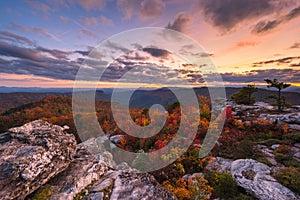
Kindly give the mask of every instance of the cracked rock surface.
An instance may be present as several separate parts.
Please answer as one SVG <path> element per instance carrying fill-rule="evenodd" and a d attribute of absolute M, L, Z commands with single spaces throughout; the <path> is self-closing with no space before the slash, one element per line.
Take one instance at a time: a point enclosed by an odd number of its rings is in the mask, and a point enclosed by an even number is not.
<path fill-rule="evenodd" d="M 104 150 L 98 140 L 93 138 L 83 143 L 77 145 L 74 136 L 65 132 L 63 128 L 41 120 L 37 120 L 26 124 L 20 127 L 12 128 L 8 132 L 0 134 L 0 199 L 6 200 L 11 199 L 40 199 L 63 200 L 84 199 L 89 200 L 114 199 L 163 199 L 177 199 L 174 195 L 163 187 L 150 174 L 141 174 L 124 163 L 116 167 L 111 153 Z"/>
<path fill-rule="evenodd" d="M 76 147 L 75 136 L 65 133 L 63 128 L 59 126 L 53 125 L 45 121 L 37 120 L 19 127 L 10 129 L 7 133 L 1 134 L 0 147 L 0 199 L 24 199 L 26 195 L 30 194 L 53 177 L 67 168 L 74 156 Z"/>

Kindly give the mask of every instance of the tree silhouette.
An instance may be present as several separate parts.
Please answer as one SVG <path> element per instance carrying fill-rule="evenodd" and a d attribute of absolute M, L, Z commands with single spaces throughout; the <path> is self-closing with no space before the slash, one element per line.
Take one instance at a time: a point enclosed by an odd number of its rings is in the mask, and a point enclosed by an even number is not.
<path fill-rule="evenodd" d="M 286 88 L 291 86 L 292 85 L 287 83 L 281 82 L 280 82 L 276 79 L 271 80 L 269 79 L 264 79 L 264 81 L 269 85 L 266 87 L 270 88 L 273 87 L 278 89 L 278 93 L 277 100 L 278 111 L 280 112 L 282 111 L 284 106 L 285 106 L 285 98 L 281 96 L 281 91 Z"/>
<path fill-rule="evenodd" d="M 252 94 L 258 90 L 255 86 L 255 84 L 250 84 L 246 87 L 243 87 L 240 91 L 236 93 L 231 97 L 233 101 L 234 101 L 239 104 L 252 105 L 255 101 L 254 97 L 252 97 Z"/>

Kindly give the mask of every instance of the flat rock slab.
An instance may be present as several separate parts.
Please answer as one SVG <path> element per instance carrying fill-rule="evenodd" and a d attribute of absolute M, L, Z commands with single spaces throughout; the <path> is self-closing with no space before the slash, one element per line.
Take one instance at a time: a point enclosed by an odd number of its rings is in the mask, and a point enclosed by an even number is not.
<path fill-rule="evenodd" d="M 241 159 L 233 161 L 231 168 L 231 174 L 233 178 L 237 181 L 238 185 L 242 187 L 247 190 L 251 194 L 259 199 L 276 200 L 296 200 L 300 198 L 293 193 L 293 192 L 279 183 L 270 175 L 271 171 L 270 167 L 264 164 L 251 159 Z"/>

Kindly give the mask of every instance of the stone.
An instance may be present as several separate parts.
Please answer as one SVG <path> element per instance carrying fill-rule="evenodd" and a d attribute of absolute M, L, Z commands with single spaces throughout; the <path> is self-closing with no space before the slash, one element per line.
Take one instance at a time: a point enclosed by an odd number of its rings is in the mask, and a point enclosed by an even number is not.
<path fill-rule="evenodd" d="M 271 147 L 271 149 L 275 150 L 277 148 L 281 145 L 279 144 L 273 144 Z"/>
<path fill-rule="evenodd" d="M 204 174 L 199 172 L 200 173 L 187 174 L 182 177 L 183 179 L 187 180 L 188 179 L 192 179 L 200 175 L 200 176 L 204 177 Z"/>
<path fill-rule="evenodd" d="M 272 106 L 268 103 L 262 102 L 256 102 L 254 105 L 259 107 L 261 109 L 274 110 L 274 106 Z"/>
<path fill-rule="evenodd" d="M 8 132 L 4 132 L 6 133 L 1 133 L 0 136 L 0 144 L 3 144 L 11 140 L 11 134 Z"/>
<path fill-rule="evenodd" d="M 267 146 L 263 145 L 256 145 L 255 147 L 262 152 L 265 158 L 274 166 L 284 167 L 283 166 L 283 165 L 278 163 L 275 158 L 275 155 L 273 154 L 273 150 L 279 146 L 281 145 L 276 146 L 278 145 L 276 143 L 275 147 L 273 144 L 270 150 Z"/>
<path fill-rule="evenodd" d="M 138 200 L 142 199 L 146 200 L 150 200 L 154 199 L 159 200 L 163 200 L 167 199 L 169 200 L 173 200 L 177 199 L 173 194 L 158 184 L 158 183 L 154 178 L 154 177 L 146 173 L 141 174 L 135 173 L 125 172 L 121 172 L 117 177 L 114 182 L 114 186 L 111 195 L 110 199 L 119 200 L 127 200 L 127 199 Z"/>
<path fill-rule="evenodd" d="M 300 148 L 300 143 L 296 143 L 295 142 L 294 147 Z"/>
<path fill-rule="evenodd" d="M 96 193 L 95 193 L 91 195 L 90 196 L 90 200 L 102 200 L 104 196 L 104 193 L 102 192 L 98 192 Z"/>
<path fill-rule="evenodd" d="M 298 152 L 294 154 L 293 157 L 294 157 L 299 160 L 300 160 L 300 152 Z"/>
<path fill-rule="evenodd" d="M 106 188 L 108 188 L 113 182 L 114 181 L 110 178 L 106 178 L 108 179 L 102 179 L 94 184 L 93 185 L 90 190 L 92 192 L 98 192 L 105 189 Z"/>
<path fill-rule="evenodd" d="M 296 200 L 300 198 L 290 190 L 279 183 L 271 176 L 271 168 L 264 164 L 251 159 L 240 159 L 232 162 L 231 169 L 231 174 L 233 178 L 237 181 L 238 185 L 245 189 L 247 191 L 254 196 L 259 199 L 278 200 Z"/>
<path fill-rule="evenodd" d="M 205 168 L 206 170 L 211 171 L 217 171 L 221 173 L 229 173 L 231 168 L 231 163 L 232 165 L 233 160 L 219 157 L 211 157 L 208 163 Z"/>
<path fill-rule="evenodd" d="M 280 114 L 272 114 L 274 115 L 268 114 L 260 114 L 259 117 L 260 118 L 274 122 L 277 120 L 280 122 L 282 122 L 290 124 L 292 126 L 298 127 L 296 126 L 299 125 L 300 125 L 300 112 L 292 112 L 294 113 Z"/>
<path fill-rule="evenodd" d="M 109 138 L 111 142 L 115 144 L 119 144 L 121 141 L 125 136 L 126 135 L 115 135 L 113 136 L 112 136 Z"/>
<path fill-rule="evenodd" d="M 19 127 L 13 128 L 3 135 L 1 133 L 0 154 L 0 199 L 24 199 L 29 194 L 33 192 L 52 178 L 68 167 L 75 153 L 76 145 L 75 135 L 67 134 L 62 127 L 50 124 L 50 123 L 40 120 L 36 120 Z"/>

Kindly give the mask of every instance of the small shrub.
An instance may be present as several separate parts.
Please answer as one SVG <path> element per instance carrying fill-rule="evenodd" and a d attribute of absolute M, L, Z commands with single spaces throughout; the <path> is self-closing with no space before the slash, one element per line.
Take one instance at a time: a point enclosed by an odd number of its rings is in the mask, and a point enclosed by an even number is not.
<path fill-rule="evenodd" d="M 293 158 L 289 158 L 291 159 L 285 160 L 283 164 L 287 167 L 294 167 L 300 169 L 300 162 L 299 162 L 295 159 Z"/>
<path fill-rule="evenodd" d="M 53 195 L 53 191 L 51 189 L 47 188 L 42 190 L 31 199 L 36 200 L 44 200 L 51 199 L 49 198 Z"/>
<path fill-rule="evenodd" d="M 256 157 L 255 155 L 255 160 L 259 162 L 267 165 L 271 167 L 272 166 L 274 165 L 266 158 L 262 155 L 257 155 Z"/>
<path fill-rule="evenodd" d="M 278 182 L 287 187 L 293 191 L 299 194 L 300 194 L 300 181 L 299 176 L 300 178 L 300 170 L 296 168 L 290 167 L 280 169 L 275 175 L 275 179 L 276 178 Z"/>
<path fill-rule="evenodd" d="M 238 192 L 238 186 L 235 180 L 228 174 L 224 173 L 216 176 L 217 182 L 215 190 L 216 194 L 221 198 L 229 199 L 230 198 L 237 196 Z"/>
<path fill-rule="evenodd" d="M 214 188 L 213 193 L 212 199 L 217 198 L 228 200 L 254 200 L 255 198 L 251 196 L 248 196 L 248 195 L 244 189 L 238 186 L 237 182 L 232 178 L 230 174 L 226 173 L 206 172 L 205 177 L 209 182 L 210 185 Z"/>
<path fill-rule="evenodd" d="M 265 145 L 270 147 L 271 146 L 275 144 L 283 144 L 283 141 L 278 139 L 266 139 L 268 140 L 264 140 L 257 143 L 260 144 Z"/>
<path fill-rule="evenodd" d="M 292 157 L 292 153 L 290 148 L 289 147 L 285 145 L 282 145 L 275 149 L 274 153 L 276 161 L 283 164 L 287 167 L 295 167 L 300 168 L 300 163 Z"/>
<path fill-rule="evenodd" d="M 297 133 L 288 133 L 283 136 L 283 139 L 285 139 L 289 140 L 292 144 L 296 143 L 300 143 L 300 132 L 295 132 Z"/>
<path fill-rule="evenodd" d="M 186 180 L 182 178 L 180 178 L 174 183 L 172 183 L 168 181 L 164 181 L 162 185 L 167 189 L 174 193 L 175 196 L 180 200 L 197 199 L 202 200 L 206 200 L 210 199 L 212 192 L 213 188 L 212 187 L 208 185 L 208 181 L 201 175 L 200 174 Z"/>
<path fill-rule="evenodd" d="M 233 157 L 236 159 L 251 158 L 253 157 L 254 153 L 253 147 L 254 143 L 252 141 L 248 140 L 242 140 L 242 141 L 238 143 L 236 148 L 233 153 Z"/>
<path fill-rule="evenodd" d="M 275 149 L 274 153 L 279 153 L 287 155 L 291 155 L 291 151 L 289 147 L 285 145 L 281 145 Z"/>

